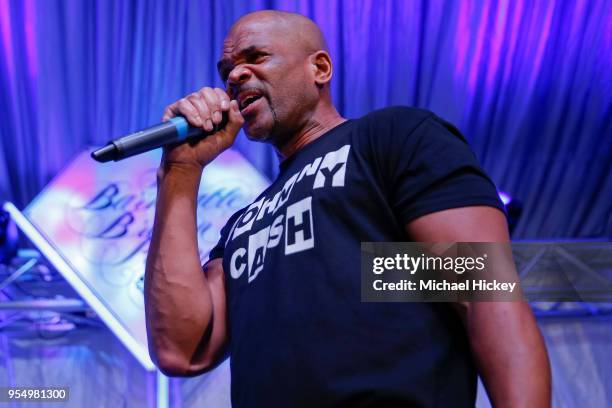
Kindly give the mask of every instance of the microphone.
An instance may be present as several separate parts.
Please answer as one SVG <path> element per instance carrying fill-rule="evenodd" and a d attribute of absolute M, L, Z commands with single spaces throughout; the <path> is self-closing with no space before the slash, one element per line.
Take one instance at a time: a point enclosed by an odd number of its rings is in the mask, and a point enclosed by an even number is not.
<path fill-rule="evenodd" d="M 222 122 L 214 127 L 212 131 L 207 132 L 200 128 L 191 127 L 184 117 L 175 117 L 167 121 L 139 131 L 109 142 L 106 146 L 96 150 L 91 153 L 91 157 L 95 160 L 102 163 L 110 161 L 117 161 L 164 146 L 164 145 L 189 141 L 194 141 L 210 135 L 223 128 L 226 124 L 228 120 L 227 112 L 223 112 L 223 117 Z"/>

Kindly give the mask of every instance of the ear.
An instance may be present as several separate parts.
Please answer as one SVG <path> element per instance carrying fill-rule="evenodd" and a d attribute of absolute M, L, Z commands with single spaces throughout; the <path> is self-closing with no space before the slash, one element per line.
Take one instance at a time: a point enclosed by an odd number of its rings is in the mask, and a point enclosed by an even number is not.
<path fill-rule="evenodd" d="M 320 50 L 310 55 L 310 60 L 313 71 L 314 80 L 316 85 L 320 88 L 330 82 L 333 74 L 333 69 L 330 55 L 326 51 Z"/>

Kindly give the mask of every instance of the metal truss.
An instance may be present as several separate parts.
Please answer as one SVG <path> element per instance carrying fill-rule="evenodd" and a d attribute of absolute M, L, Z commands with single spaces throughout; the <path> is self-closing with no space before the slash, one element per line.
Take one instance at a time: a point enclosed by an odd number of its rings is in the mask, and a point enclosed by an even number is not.
<path fill-rule="evenodd" d="M 0 328 L 4 332 L 34 331 L 45 337 L 44 333 L 55 333 L 60 334 L 75 329 L 80 326 L 103 326 L 89 307 L 54 269 L 50 267 L 38 251 L 31 249 L 21 249 L 13 259 L 6 263 L 0 265 Z"/>
<path fill-rule="evenodd" d="M 522 285 L 536 317 L 541 318 L 601 317 L 612 315 L 612 242 L 592 241 L 566 241 L 552 242 L 528 241 L 513 242 L 512 247 L 518 273 L 521 279 Z"/>

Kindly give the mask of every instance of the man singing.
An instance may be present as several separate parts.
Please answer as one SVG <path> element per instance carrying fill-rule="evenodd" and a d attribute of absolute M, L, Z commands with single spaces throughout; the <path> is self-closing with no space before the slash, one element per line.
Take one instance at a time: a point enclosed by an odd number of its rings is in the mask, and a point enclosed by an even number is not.
<path fill-rule="evenodd" d="M 495 406 L 537 407 L 550 405 L 550 371 L 544 344 L 528 305 L 523 302 L 401 303 L 362 303 L 360 293 L 360 243 L 365 241 L 508 242 L 507 223 L 493 184 L 481 169 L 466 142 L 454 127 L 427 111 L 402 107 L 383 109 L 354 120 L 345 119 L 335 110 L 330 93 L 332 64 L 323 35 L 312 21 L 298 14 L 264 10 L 244 16 L 234 24 L 226 38 L 218 69 L 227 89 L 204 88 L 166 107 L 164 120 L 180 114 L 193 126 L 217 132 L 195 144 L 181 144 L 165 150 L 158 173 L 158 193 L 154 230 L 147 261 L 145 284 L 147 327 L 151 356 L 167 375 L 192 376 L 207 371 L 231 354 L 232 402 L 233 407 L 463 407 L 474 406 L 478 371 Z M 271 143 L 280 158 L 280 175 L 252 204 L 233 215 L 222 230 L 221 238 L 202 269 L 196 237 L 196 199 L 202 173 L 214 158 L 232 145 L 241 127 L 252 141 Z M 221 127 L 224 114 L 229 120 Z"/>

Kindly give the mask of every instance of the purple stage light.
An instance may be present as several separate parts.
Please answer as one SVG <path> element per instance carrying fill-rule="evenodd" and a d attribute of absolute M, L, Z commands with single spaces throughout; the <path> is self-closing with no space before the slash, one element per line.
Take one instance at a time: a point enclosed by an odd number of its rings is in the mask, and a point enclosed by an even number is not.
<path fill-rule="evenodd" d="M 504 206 L 506 206 L 512 201 L 512 197 L 507 193 L 500 191 L 498 191 L 498 195 Z"/>
<path fill-rule="evenodd" d="M 523 206 L 521 202 L 513 197 L 507 193 L 502 191 L 498 191 L 498 195 L 505 207 L 508 223 L 509 231 L 511 234 L 514 230 L 518 222 L 523 210 Z"/>

